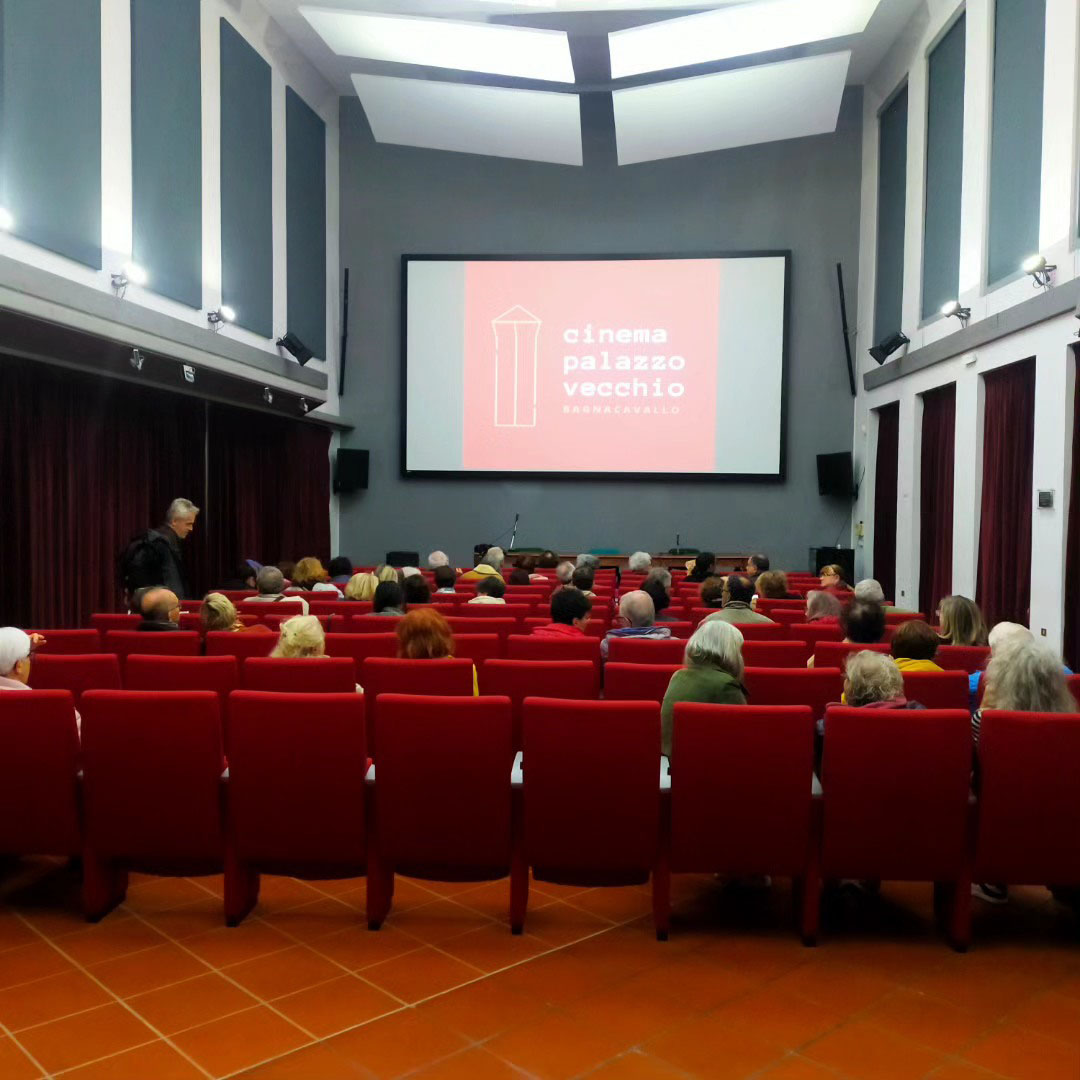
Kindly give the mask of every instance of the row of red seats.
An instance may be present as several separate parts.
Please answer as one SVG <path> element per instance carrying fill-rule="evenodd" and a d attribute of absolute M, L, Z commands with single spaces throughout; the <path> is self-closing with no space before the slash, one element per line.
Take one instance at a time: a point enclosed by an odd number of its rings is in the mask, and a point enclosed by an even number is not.
<path fill-rule="evenodd" d="M 656 934 L 668 936 L 671 873 L 772 874 L 796 879 L 801 936 L 816 940 L 821 879 L 853 878 L 933 882 L 948 916 L 949 938 L 960 949 L 969 942 L 971 879 L 1016 884 L 1080 885 L 1080 793 L 1074 774 L 1080 755 L 1080 716 L 986 713 L 981 727 L 979 799 L 970 795 L 971 737 L 966 711 L 877 712 L 871 725 L 859 709 L 830 709 L 820 786 L 814 779 L 814 719 L 810 708 L 679 705 L 674 718 L 674 766 L 668 773 L 659 755 L 660 717 L 656 703 L 527 699 L 523 707 L 523 758 L 514 760 L 511 702 L 506 698 L 383 696 L 376 717 L 365 717 L 365 698 L 352 694 L 303 696 L 237 691 L 229 700 L 224 723 L 216 693 L 95 691 L 84 696 L 81 750 L 67 692 L 6 694 L 0 708 L 0 853 L 82 856 L 85 914 L 97 920 L 123 899 L 129 870 L 186 874 L 225 872 L 225 921 L 235 926 L 257 902 L 261 872 L 315 878 L 368 875 L 367 919 L 377 929 L 391 908 L 395 873 L 441 880 L 510 880 L 510 924 L 519 933 L 525 922 L 530 868 L 535 879 L 594 885 L 652 882 Z M 365 750 L 365 723 L 379 729 L 377 777 Z"/>

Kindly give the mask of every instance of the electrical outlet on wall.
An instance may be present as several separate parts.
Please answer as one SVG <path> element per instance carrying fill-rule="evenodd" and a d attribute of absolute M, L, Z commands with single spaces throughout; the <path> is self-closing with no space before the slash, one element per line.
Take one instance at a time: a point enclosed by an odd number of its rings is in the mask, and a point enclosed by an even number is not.
<path fill-rule="evenodd" d="M 1041 628 L 1041 636 L 1046 637 L 1047 635 L 1047 629 L 1045 628 Z"/>

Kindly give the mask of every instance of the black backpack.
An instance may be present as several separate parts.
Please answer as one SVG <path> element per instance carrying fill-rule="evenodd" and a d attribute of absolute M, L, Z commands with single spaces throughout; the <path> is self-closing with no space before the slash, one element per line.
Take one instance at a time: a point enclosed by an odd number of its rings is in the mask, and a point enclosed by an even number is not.
<path fill-rule="evenodd" d="M 157 557 L 152 541 L 152 530 L 148 530 L 131 539 L 118 556 L 118 578 L 125 596 L 130 596 L 138 587 L 155 582 L 144 580 L 147 567 L 157 562 Z"/>

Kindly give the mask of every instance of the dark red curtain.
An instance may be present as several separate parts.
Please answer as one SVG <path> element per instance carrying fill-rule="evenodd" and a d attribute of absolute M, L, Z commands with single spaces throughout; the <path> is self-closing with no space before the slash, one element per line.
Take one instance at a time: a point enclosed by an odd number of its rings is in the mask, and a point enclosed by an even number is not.
<path fill-rule="evenodd" d="M 899 402 L 877 409 L 878 427 L 875 485 L 873 567 L 875 579 L 881 584 L 887 599 L 895 600 L 895 575 L 897 520 L 898 476 Z"/>
<path fill-rule="evenodd" d="M 920 511 L 921 517 L 919 609 L 933 622 L 939 600 L 952 592 L 955 435 L 955 383 L 923 394 L 923 408 L 920 479 L 921 487 Z"/>
<path fill-rule="evenodd" d="M 1080 377 L 1077 377 L 1074 395 L 1074 426 L 1066 563 L 1064 638 L 1064 649 L 1066 662 L 1073 671 L 1080 670 Z"/>
<path fill-rule="evenodd" d="M 1032 478 L 1036 368 L 1034 358 L 993 371 L 984 377 L 985 399 L 982 506 L 981 510 L 977 597 L 989 626 L 1001 621 L 1029 623 L 1032 515 Z"/>

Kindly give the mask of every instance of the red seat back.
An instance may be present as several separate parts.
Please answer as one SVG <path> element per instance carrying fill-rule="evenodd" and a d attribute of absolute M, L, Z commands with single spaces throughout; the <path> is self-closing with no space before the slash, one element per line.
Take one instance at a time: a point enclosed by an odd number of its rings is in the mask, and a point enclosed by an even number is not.
<path fill-rule="evenodd" d="M 575 700 L 596 700 L 600 689 L 597 667 L 589 661 L 548 661 L 495 659 L 484 661 L 479 670 L 481 694 L 506 696 L 511 702 L 513 722 L 513 744 L 515 751 L 522 746 L 522 721 L 524 701 L 529 697 L 550 697 Z"/>
<path fill-rule="evenodd" d="M 672 741 L 671 800 L 671 868 L 675 871 L 799 875 L 806 864 L 813 838 L 811 789 L 814 766 L 814 719 L 809 707 L 725 706 L 682 702 L 675 706 Z"/>
<path fill-rule="evenodd" d="M 967 710 L 969 706 L 969 682 L 967 674 L 961 671 L 935 672 L 916 672 L 910 671 L 903 674 L 906 697 L 911 701 L 919 703 L 928 709 L 960 709 Z"/>
<path fill-rule="evenodd" d="M 219 696 L 211 692 L 195 691 L 171 693 L 91 690 L 81 699 L 84 809 L 86 841 L 100 857 L 138 861 L 221 858 L 223 850 L 220 777 L 224 766 Z"/>
<path fill-rule="evenodd" d="M 641 664 L 610 662 L 605 667 L 604 695 L 607 700 L 640 700 L 662 703 L 672 676 L 682 665 Z"/>
<path fill-rule="evenodd" d="M 532 635 L 510 635 L 507 640 L 507 655 L 509 659 L 524 660 L 590 660 L 599 666 L 600 660 L 600 639 L 589 636 L 578 638 L 545 637 Z"/>
<path fill-rule="evenodd" d="M 659 639 L 655 640 L 614 637 L 608 640 L 608 666 L 614 662 L 629 664 L 658 664 L 666 666 L 681 665 L 684 657 L 686 642 L 681 639 Z"/>
<path fill-rule="evenodd" d="M 81 835 L 78 783 L 79 742 L 72 694 L 64 690 L 45 690 L 29 692 L 0 692 L 0 854 L 77 855 L 81 849 Z"/>
<path fill-rule="evenodd" d="M 503 657 L 505 650 L 505 639 L 497 634 L 454 634 L 454 654 L 457 659 L 471 659 L 477 667 L 484 661 Z"/>
<path fill-rule="evenodd" d="M 970 719 L 967 710 L 886 710 L 833 707 L 825 717 L 823 770 L 824 810 L 822 869 L 824 876 L 891 880 L 954 881 L 961 876 L 967 860 L 968 808 L 972 750 Z"/>
<path fill-rule="evenodd" d="M 393 633 L 403 616 L 377 615 L 371 613 L 351 616 L 344 631 L 352 634 L 363 633 L 378 634 Z"/>
<path fill-rule="evenodd" d="M 349 657 L 319 657 L 315 658 L 248 658 L 243 662 L 242 681 L 244 689 L 276 693 L 341 693 L 356 692 L 355 662 Z"/>
<path fill-rule="evenodd" d="M 33 657 L 28 683 L 33 689 L 48 690 L 69 690 L 74 697 L 77 707 L 83 692 L 93 689 L 120 689 L 122 685 L 118 658 L 114 653 L 102 654 L 74 655 L 42 655 Z"/>
<path fill-rule="evenodd" d="M 201 635 L 195 631 L 145 632 L 121 630 L 110 630 L 105 632 L 105 647 L 107 651 L 115 653 L 122 658 L 133 653 L 159 655 L 184 656 L 195 656 L 200 653 L 202 646 Z"/>
<path fill-rule="evenodd" d="M 690 637 L 694 629 L 693 621 L 688 620 L 665 623 L 661 624 L 670 631 L 673 638 L 685 640 Z"/>
<path fill-rule="evenodd" d="M 364 696 L 354 692 L 301 694 L 238 691 L 230 697 L 227 724 L 230 835 L 240 859 L 272 872 L 301 864 L 312 866 L 362 863 L 365 858 L 365 777 L 367 766 Z"/>
<path fill-rule="evenodd" d="M 1080 705 L 1080 676 L 1076 675 L 1067 676 L 1067 683 L 1074 698 Z"/>
<path fill-rule="evenodd" d="M 379 700 L 377 743 L 379 748 L 376 786 L 379 859 L 400 872 L 423 871 L 426 875 L 464 870 L 489 872 L 494 877 L 509 868 L 511 843 L 511 796 L 510 773 L 513 760 L 511 705 L 507 697 L 428 696 L 385 694 Z"/>
<path fill-rule="evenodd" d="M 773 609 L 767 612 L 761 612 L 779 624 L 790 627 L 805 622 L 805 606 L 783 609 Z"/>
<path fill-rule="evenodd" d="M 982 714 L 978 747 L 980 780 L 974 880 L 1022 884 L 1080 885 L 1080 785 L 1077 780 L 1080 757 L 1080 715 L 1001 712 L 989 710 Z"/>
<path fill-rule="evenodd" d="M 821 641 L 814 648 L 814 661 L 816 667 L 827 667 L 845 670 L 848 658 L 852 654 L 862 651 L 870 651 L 882 653 L 888 655 L 890 651 L 890 645 L 886 642 L 871 644 L 858 644 L 839 641 Z"/>
<path fill-rule="evenodd" d="M 325 636 L 326 651 L 329 656 L 353 658 L 356 672 L 358 672 L 364 660 L 370 656 L 396 657 L 399 645 L 397 635 L 393 633 L 383 634 L 330 633 Z"/>
<path fill-rule="evenodd" d="M 956 670 L 966 672 L 970 674 L 985 668 L 990 656 L 990 648 L 981 646 L 967 646 L 943 645 L 938 648 L 934 659 L 939 666 L 946 670 Z"/>
<path fill-rule="evenodd" d="M 100 635 L 104 635 L 108 630 L 132 629 L 142 621 L 141 616 L 134 614 L 100 613 L 90 615 L 91 626 L 98 631 Z"/>
<path fill-rule="evenodd" d="M 277 644 L 278 635 L 256 631 L 250 632 L 212 631 L 205 636 L 205 651 L 207 656 L 227 655 L 236 656 L 239 662 L 248 657 L 267 657 Z"/>
<path fill-rule="evenodd" d="M 742 648 L 742 654 L 745 666 L 762 667 L 776 667 L 805 668 L 809 657 L 809 649 L 804 641 L 744 641 Z"/>
<path fill-rule="evenodd" d="M 827 705 L 839 702 L 843 691 L 843 672 L 836 668 L 815 668 L 798 669 L 764 668 L 746 668 L 743 681 L 748 693 L 749 702 L 754 705 L 808 705 L 816 718 L 823 716 Z"/>
<path fill-rule="evenodd" d="M 839 622 L 825 621 L 818 621 L 811 623 L 796 623 L 786 627 L 788 637 L 801 639 L 807 643 L 812 652 L 819 643 L 830 641 L 841 642 L 843 638 L 843 630 Z"/>
<path fill-rule="evenodd" d="M 744 641 L 787 641 L 794 640 L 795 636 L 790 632 L 790 628 L 780 623 L 741 623 L 733 625 L 742 633 Z"/>
<path fill-rule="evenodd" d="M 520 621 L 515 618 L 509 618 L 498 616 L 483 616 L 475 617 L 469 616 L 451 616 L 447 620 L 454 634 L 497 634 L 504 638 L 516 632 Z"/>
<path fill-rule="evenodd" d="M 905 612 L 886 612 L 885 617 L 887 625 L 897 626 L 904 622 L 914 620 L 923 621 L 927 621 L 926 615 L 918 612 L 913 613 Z"/>
<path fill-rule="evenodd" d="M 36 656 L 44 654 L 54 655 L 73 654 L 81 655 L 101 652 L 101 637 L 97 629 L 58 630 L 46 629 L 39 629 L 26 632 L 40 634 L 46 639 L 45 644 L 38 646 L 34 651 Z"/>
<path fill-rule="evenodd" d="M 574 701 L 531 698 L 525 702 L 523 724 L 524 760 L 524 852 L 537 877 L 592 882 L 614 873 L 644 881 L 658 854 L 659 812 L 660 706 L 654 702 Z"/>
<path fill-rule="evenodd" d="M 126 658 L 124 669 L 124 689 L 152 691 L 210 690 L 220 694 L 223 708 L 230 692 L 239 686 L 239 674 L 237 660 L 232 656 L 186 657 L 132 655 Z"/>

